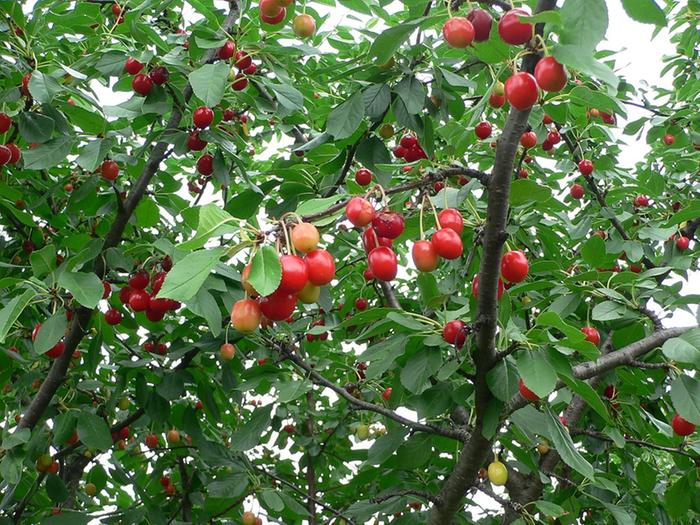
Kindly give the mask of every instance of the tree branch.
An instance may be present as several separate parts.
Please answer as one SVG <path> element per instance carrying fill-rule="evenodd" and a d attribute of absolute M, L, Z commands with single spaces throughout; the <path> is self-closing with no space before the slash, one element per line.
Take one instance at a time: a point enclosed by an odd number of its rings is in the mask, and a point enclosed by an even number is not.
<path fill-rule="evenodd" d="M 659 445 L 641 440 L 630 438 L 624 438 L 625 442 L 636 445 L 641 447 L 653 449 L 675 454 L 683 455 L 692 459 L 697 463 L 700 459 L 697 454 L 692 454 L 682 450 L 682 444 L 679 448 L 669 447 Z M 613 439 L 599 432 L 587 429 L 579 428 L 571 431 L 571 435 L 585 435 L 600 440 L 613 443 Z"/>
<path fill-rule="evenodd" d="M 403 490 L 392 490 L 369 499 L 370 503 L 377 504 L 397 497 L 410 496 L 415 496 L 426 500 L 436 505 L 440 506 L 440 500 L 434 495 L 426 491 L 410 489 Z"/>

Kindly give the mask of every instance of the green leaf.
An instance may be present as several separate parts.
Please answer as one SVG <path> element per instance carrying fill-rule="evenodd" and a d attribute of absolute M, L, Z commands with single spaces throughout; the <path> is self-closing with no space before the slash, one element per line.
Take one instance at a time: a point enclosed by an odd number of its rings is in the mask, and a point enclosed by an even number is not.
<path fill-rule="evenodd" d="M 516 362 L 520 375 L 528 389 L 533 392 L 541 398 L 543 398 L 553 391 L 557 381 L 557 376 L 554 369 L 542 351 L 534 351 L 527 349 L 519 352 Z"/>
<path fill-rule="evenodd" d="M 559 28 L 560 44 L 578 48 L 580 53 L 586 53 L 590 54 L 604 37 L 608 26 L 608 14 L 605 0 L 587 0 L 583 3 L 579 0 L 566 0 L 560 10 L 561 24 Z"/>
<path fill-rule="evenodd" d="M 98 450 L 106 450 L 111 447 L 113 442 L 109 428 L 102 418 L 92 413 L 83 411 L 77 418 L 77 432 L 80 440 L 87 448 Z"/>
<path fill-rule="evenodd" d="M 139 226 L 146 228 L 156 227 L 159 223 L 160 219 L 160 209 L 157 203 L 151 198 L 146 197 L 142 198 L 134 212 Z"/>
<path fill-rule="evenodd" d="M 33 345 L 34 351 L 38 354 L 43 354 L 53 347 L 64 336 L 67 323 L 65 312 L 62 310 L 53 315 L 43 322 L 35 340 Z"/>
<path fill-rule="evenodd" d="M 209 107 L 214 107 L 220 103 L 225 91 L 228 81 L 228 77 L 230 69 L 227 61 L 221 61 L 214 64 L 207 64 L 191 72 L 188 77 L 194 93 L 202 102 Z"/>
<path fill-rule="evenodd" d="M 267 296 L 274 292 L 278 287 L 281 280 L 281 267 L 278 254 L 272 246 L 263 246 L 255 255 L 252 262 L 248 281 L 253 288 L 262 296 Z"/>
<path fill-rule="evenodd" d="M 302 111 L 304 108 L 304 98 L 301 92 L 300 92 L 295 88 L 289 85 L 268 83 L 267 85 L 275 94 L 278 102 L 285 108 L 291 111 L 295 111 L 297 110 Z"/>
<path fill-rule="evenodd" d="M 104 293 L 104 288 L 102 283 L 96 274 L 84 272 L 70 272 L 66 271 L 61 273 L 58 280 L 58 284 L 69 291 L 80 304 L 88 308 L 95 308 Z"/>
<path fill-rule="evenodd" d="M 630 18 L 642 23 L 653 24 L 659 26 L 665 26 L 667 22 L 666 17 L 664 12 L 654 0 L 622 0 L 623 7 Z"/>
<path fill-rule="evenodd" d="M 534 504 L 540 512 L 549 517 L 557 518 L 567 514 L 566 510 L 560 506 L 554 503 L 547 501 L 543 500 L 537 500 Z"/>
<path fill-rule="evenodd" d="M 681 522 L 682 518 L 687 516 L 691 502 L 691 496 L 695 489 L 695 481 L 691 487 L 687 477 L 683 476 L 668 487 L 664 495 L 664 507 L 672 518 L 677 518 L 673 521 Z M 624 524 L 633 525 L 635 521 L 631 520 Z"/>
<path fill-rule="evenodd" d="M 391 99 L 391 89 L 385 84 L 372 84 L 363 91 L 363 98 L 366 115 L 372 120 L 380 119 L 388 109 Z"/>
<path fill-rule="evenodd" d="M 377 64 L 381 65 L 387 62 L 408 38 L 413 31 L 421 24 L 421 19 L 405 22 L 389 28 L 382 32 L 374 41 L 370 49 L 370 55 L 376 58 Z"/>
<path fill-rule="evenodd" d="M 556 312 L 550 311 L 542 312 L 537 318 L 535 323 L 539 326 L 547 326 L 556 328 L 567 336 L 567 338 L 577 341 L 584 341 L 586 336 L 581 332 L 580 328 L 575 327 L 564 322 Z"/>
<path fill-rule="evenodd" d="M 564 462 L 585 477 L 591 480 L 594 480 L 594 470 L 590 463 L 584 458 L 575 447 L 567 430 L 553 413 L 549 405 L 545 405 L 546 423 L 549 436 L 555 448 Z"/>
<path fill-rule="evenodd" d="M 172 270 L 168 273 L 157 298 L 168 298 L 180 301 L 186 302 L 196 295 L 214 267 L 218 264 L 220 259 L 227 252 L 225 247 L 196 251 L 187 255 L 173 266 Z"/>
<path fill-rule="evenodd" d="M 662 346 L 662 353 L 669 359 L 682 363 L 694 364 L 696 367 L 700 367 L 700 329 L 696 328 L 685 333 L 679 337 L 667 340 Z"/>
<path fill-rule="evenodd" d="M 64 483 L 59 476 L 52 474 L 48 474 L 46 481 L 46 488 L 47 494 L 52 501 L 57 504 L 65 501 L 68 497 L 68 491 Z"/>
<path fill-rule="evenodd" d="M 28 428 L 22 428 L 12 432 L 7 431 L 6 429 L 3 433 L 2 446 L 3 449 L 8 450 L 17 446 L 22 445 L 26 443 L 30 440 L 31 436 L 31 430 Z"/>
<path fill-rule="evenodd" d="M 78 165 L 87 171 L 91 172 L 95 170 L 105 158 L 115 143 L 114 139 L 109 138 L 107 139 L 97 139 L 90 142 L 80 150 L 80 153 L 77 159 Z"/>
<path fill-rule="evenodd" d="M 236 230 L 232 225 L 238 222 L 234 217 L 214 203 L 211 203 L 199 208 L 199 220 L 196 233 L 194 237 L 188 241 L 181 243 L 178 247 L 184 250 L 194 250 L 203 247 L 207 240 L 212 237 L 232 232 Z"/>
<path fill-rule="evenodd" d="M 635 470 L 635 475 L 639 489 L 643 492 L 650 493 L 656 484 L 657 480 L 657 470 L 644 461 L 639 461 Z"/>
<path fill-rule="evenodd" d="M 423 110 L 426 93 L 424 86 L 416 77 L 411 75 L 403 78 L 395 87 L 395 91 L 403 101 L 409 114 L 416 114 Z"/>
<path fill-rule="evenodd" d="M 40 525 L 86 525 L 91 522 L 93 518 L 85 514 L 63 509 L 60 514 L 48 516 L 42 520 Z"/>
<path fill-rule="evenodd" d="M 195 314 L 205 319 L 213 335 L 216 337 L 221 333 L 222 319 L 221 310 L 219 306 L 211 293 L 201 288 L 195 297 L 186 302 L 187 307 Z"/>
<path fill-rule="evenodd" d="M 55 123 L 53 119 L 47 116 L 34 112 L 23 112 L 19 114 L 19 121 L 18 123 L 20 135 L 29 143 L 42 143 L 48 141 L 53 134 Z"/>
<path fill-rule="evenodd" d="M 589 50 L 571 45 L 566 45 L 556 44 L 553 49 L 552 54 L 559 62 L 573 69 L 586 73 L 595 77 L 604 82 L 614 89 L 618 89 L 619 79 L 610 67 L 596 59 Z"/>
<path fill-rule="evenodd" d="M 583 381 L 562 375 L 562 380 L 572 391 L 578 395 L 599 415 L 608 423 L 612 424 L 612 421 L 605 405 L 596 391 L 585 381 Z"/>
<path fill-rule="evenodd" d="M 327 131 L 329 133 L 339 140 L 349 137 L 356 131 L 364 116 L 364 99 L 361 91 L 357 91 L 350 98 L 334 108 L 329 114 L 326 125 Z"/>
<path fill-rule="evenodd" d="M 23 151 L 24 167 L 31 170 L 38 170 L 51 168 L 61 163 L 66 161 L 76 140 L 73 136 L 62 136 L 45 143 L 35 148 Z"/>
<path fill-rule="evenodd" d="M 404 387 L 414 394 L 421 394 L 426 388 L 430 387 L 429 377 L 436 373 L 442 364 L 442 358 L 439 350 L 433 349 L 428 347 L 424 347 L 410 358 L 401 371 L 400 378 Z"/>
<path fill-rule="evenodd" d="M 629 312 L 625 306 L 612 301 L 605 301 L 598 304 L 593 308 L 592 315 L 592 320 L 603 321 L 616 320 L 626 316 Z"/>
<path fill-rule="evenodd" d="M 264 489 L 260 494 L 261 499 L 261 503 L 266 507 L 274 512 L 281 512 L 285 507 L 284 503 L 279 496 L 277 491 L 272 489 Z"/>
<path fill-rule="evenodd" d="M 24 309 L 36 295 L 35 289 L 27 289 L 20 295 L 15 297 L 7 303 L 7 304 L 0 312 L 0 343 L 3 343 L 9 331 Z"/>
<path fill-rule="evenodd" d="M 56 267 L 56 250 L 54 244 L 49 244 L 42 248 L 43 249 L 33 251 L 30 256 L 30 261 L 35 277 L 39 278 L 53 271 Z"/>
<path fill-rule="evenodd" d="M 696 379 L 684 374 L 677 377 L 671 384 L 671 397 L 674 407 L 680 416 L 694 424 L 700 425 L 700 382 Z"/>
<path fill-rule="evenodd" d="M 517 206 L 532 202 L 543 202 L 551 198 L 551 190 L 547 187 L 529 179 L 519 179 L 514 181 L 511 187 L 510 202 L 511 206 Z"/>
<path fill-rule="evenodd" d="M 34 100 L 43 104 L 50 103 L 55 96 L 63 90 L 62 86 L 53 78 L 38 71 L 32 71 L 29 83 L 29 90 Z"/>
<path fill-rule="evenodd" d="M 264 432 L 268 427 L 271 419 L 272 405 L 256 409 L 251 418 L 247 423 L 242 424 L 240 428 L 231 436 L 231 451 L 244 452 L 258 445 L 261 437 Z"/>
<path fill-rule="evenodd" d="M 596 235 L 594 235 L 584 242 L 581 248 L 581 256 L 586 263 L 593 268 L 604 268 L 609 267 L 614 259 L 614 256 L 606 254 L 605 243 L 601 238 Z"/>

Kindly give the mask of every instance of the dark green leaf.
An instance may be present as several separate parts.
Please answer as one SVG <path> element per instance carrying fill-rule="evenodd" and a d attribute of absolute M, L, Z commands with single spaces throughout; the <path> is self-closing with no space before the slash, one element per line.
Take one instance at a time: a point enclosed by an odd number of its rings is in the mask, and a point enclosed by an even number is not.
<path fill-rule="evenodd" d="M 108 426 L 102 418 L 90 412 L 81 412 L 77 419 L 77 430 L 80 441 L 89 448 L 97 450 L 106 450 L 112 446 L 112 437 Z"/>
<path fill-rule="evenodd" d="M 182 260 L 178 261 L 167 275 L 163 285 L 157 297 L 162 298 L 168 298 L 185 302 L 192 298 L 198 291 L 226 251 L 223 247 L 201 250 L 186 255 Z"/>
<path fill-rule="evenodd" d="M 357 91 L 350 98 L 339 105 L 332 110 L 328 117 L 326 127 L 328 132 L 337 139 L 343 139 L 349 137 L 356 131 L 364 116 L 364 103 L 363 96 L 361 91 Z"/>
<path fill-rule="evenodd" d="M 260 438 L 269 425 L 272 408 L 272 404 L 265 407 L 257 408 L 253 413 L 251 419 L 235 432 L 231 437 L 231 450 L 242 452 L 249 450 L 259 444 Z"/>
<path fill-rule="evenodd" d="M 253 288 L 262 296 L 266 296 L 274 292 L 277 288 L 281 280 L 281 268 L 277 252 L 270 246 L 265 246 L 256 253 L 253 259 L 249 276 L 248 281 Z"/>

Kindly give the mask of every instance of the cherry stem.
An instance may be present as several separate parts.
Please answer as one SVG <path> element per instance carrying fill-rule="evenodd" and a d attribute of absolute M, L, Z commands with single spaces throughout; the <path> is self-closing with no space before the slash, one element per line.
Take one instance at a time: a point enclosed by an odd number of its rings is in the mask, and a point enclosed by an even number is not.
<path fill-rule="evenodd" d="M 289 236 L 285 222 L 281 219 L 279 222 L 283 231 L 287 250 L 287 253 L 296 255 L 296 254 L 292 245 L 290 242 Z"/>
<path fill-rule="evenodd" d="M 430 205 L 434 214 L 436 223 L 436 230 L 440 229 L 440 225 L 437 211 L 432 201 L 428 195 L 424 195 Z"/>
<path fill-rule="evenodd" d="M 537 33 L 535 35 L 535 41 L 541 45 L 542 53 L 543 51 L 544 56 L 549 56 L 549 51 L 547 46 L 545 40 L 542 35 L 541 35 Z"/>
<path fill-rule="evenodd" d="M 424 205 L 422 201 L 421 204 L 419 212 L 419 229 L 420 239 L 424 241 L 424 234 L 423 217 Z M 423 194 L 423 201 L 425 198 L 425 194 Z"/>
<path fill-rule="evenodd" d="M 383 188 L 380 184 L 376 184 L 365 194 L 365 198 L 368 198 L 367 197 L 375 192 L 378 188 L 380 192 L 382 197 L 381 200 L 382 203 L 386 203 L 387 201 L 386 195 Z"/>

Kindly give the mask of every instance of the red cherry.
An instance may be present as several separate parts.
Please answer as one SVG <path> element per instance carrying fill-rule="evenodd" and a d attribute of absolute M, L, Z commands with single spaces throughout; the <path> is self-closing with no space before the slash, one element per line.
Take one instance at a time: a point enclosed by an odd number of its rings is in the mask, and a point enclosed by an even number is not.
<path fill-rule="evenodd" d="M 602 119 L 605 124 L 614 124 L 615 122 L 615 117 L 612 115 L 608 113 L 604 112 L 601 111 L 601 115 Z"/>
<path fill-rule="evenodd" d="M 482 121 L 476 125 L 475 130 L 476 135 L 479 139 L 483 140 L 491 136 L 492 132 L 492 127 L 490 123 L 486 121 Z"/>
<path fill-rule="evenodd" d="M 439 260 L 438 254 L 432 242 L 425 240 L 419 240 L 414 243 L 412 249 L 412 258 L 417 269 L 423 272 L 431 272 L 437 268 Z"/>
<path fill-rule="evenodd" d="M 235 119 L 236 115 L 235 112 L 231 109 L 227 109 L 223 111 L 222 120 L 227 122 Z"/>
<path fill-rule="evenodd" d="M 686 250 L 689 246 L 690 241 L 688 237 L 684 236 L 679 236 L 676 241 L 676 245 L 678 250 L 682 251 Z"/>
<path fill-rule="evenodd" d="M 236 91 L 241 91 L 245 89 L 248 85 L 249 81 L 248 80 L 243 74 L 239 73 L 235 78 L 234 82 L 231 84 L 232 88 Z"/>
<path fill-rule="evenodd" d="M 363 276 L 366 282 L 367 281 L 368 282 L 374 280 L 374 275 L 369 267 L 363 271 Z"/>
<path fill-rule="evenodd" d="M 150 281 L 150 277 L 147 271 L 141 270 L 133 274 L 132 274 L 128 280 L 128 284 L 130 288 L 143 290 L 147 287 Z"/>
<path fill-rule="evenodd" d="M 438 221 L 441 228 L 448 228 L 454 230 L 459 236 L 462 233 L 464 226 L 463 218 L 458 210 L 451 208 L 445 208 L 438 213 Z"/>
<path fill-rule="evenodd" d="M 465 323 L 459 320 L 453 320 L 448 322 L 444 325 L 442 335 L 444 341 L 457 347 L 458 348 L 462 347 L 466 339 L 465 327 Z"/>
<path fill-rule="evenodd" d="M 560 133 L 556 130 L 553 130 L 548 133 L 546 140 L 550 142 L 550 143 L 554 145 L 559 143 L 561 141 L 561 137 Z"/>
<path fill-rule="evenodd" d="M 168 487 L 171 483 L 170 477 L 166 475 L 160 477 L 160 484 L 164 487 Z"/>
<path fill-rule="evenodd" d="M 474 31 L 474 40 L 477 42 L 483 42 L 488 40 L 492 26 L 493 20 L 490 14 L 486 11 L 482 9 L 476 8 L 469 12 L 466 19 L 472 24 Z"/>
<path fill-rule="evenodd" d="M 534 75 L 541 89 L 548 92 L 559 92 L 564 88 L 567 82 L 567 74 L 564 66 L 557 61 L 553 56 L 548 56 L 541 59 L 537 64 L 535 68 Z"/>
<path fill-rule="evenodd" d="M 375 215 L 372 220 L 372 226 L 377 234 L 378 237 L 382 237 L 390 239 L 394 239 L 398 237 L 403 233 L 405 225 L 404 217 L 400 213 L 388 210 L 384 210 Z"/>
<path fill-rule="evenodd" d="M 296 294 L 290 293 L 279 289 L 272 294 L 260 299 L 260 310 L 265 317 L 274 321 L 281 321 L 286 319 L 293 313 L 297 300 Z"/>
<path fill-rule="evenodd" d="M 472 285 L 472 294 L 474 298 L 478 298 L 479 277 L 480 276 L 476 275 L 473 280 Z M 503 280 L 499 277 L 497 287 L 497 299 L 501 299 L 504 292 L 504 285 Z"/>
<path fill-rule="evenodd" d="M 392 388 L 390 387 L 388 388 L 386 388 L 382 393 L 382 398 L 387 401 L 389 401 L 390 398 L 392 393 Z"/>
<path fill-rule="evenodd" d="M 637 196 L 636 196 L 633 203 L 635 207 L 645 207 L 649 205 L 649 199 L 647 196 L 643 195 L 639 195 Z"/>
<path fill-rule="evenodd" d="M 240 70 L 246 69 L 252 65 L 252 59 L 249 54 L 245 51 L 241 50 L 236 53 L 236 61 L 235 66 Z"/>
<path fill-rule="evenodd" d="M 143 311 L 147 310 L 149 306 L 150 300 L 150 296 L 145 290 L 139 289 L 135 289 L 130 293 L 129 303 L 129 307 L 136 312 Z"/>
<path fill-rule="evenodd" d="M 218 54 L 219 58 L 223 60 L 227 60 L 233 57 L 235 53 L 235 46 L 234 42 L 229 40 L 218 50 Z"/>
<path fill-rule="evenodd" d="M 0 113 L 0 133 L 4 133 L 8 131 L 12 124 L 12 119 L 5 113 Z"/>
<path fill-rule="evenodd" d="M 164 316 L 167 311 L 171 309 L 171 303 L 169 299 L 160 298 L 154 299 L 149 296 L 149 302 L 147 306 L 147 311 L 150 311 L 152 316 L 156 317 L 159 315 Z M 135 290 L 137 291 L 132 292 L 132 297 L 137 294 L 141 291 Z M 130 301 L 130 306 L 132 306 Z"/>
<path fill-rule="evenodd" d="M 578 168 L 581 174 L 586 177 L 590 176 L 594 169 L 594 165 L 591 160 L 586 159 L 582 159 L 578 164 Z"/>
<path fill-rule="evenodd" d="M 112 290 L 111 285 L 110 283 L 106 281 L 102 281 L 103 287 L 103 292 L 102 299 L 108 299 L 111 294 Z"/>
<path fill-rule="evenodd" d="M 20 89 L 23 96 L 30 97 L 31 95 L 30 91 L 29 90 L 29 85 L 32 75 L 31 73 L 26 73 L 23 77 L 21 83 L 21 89 Z"/>
<path fill-rule="evenodd" d="M 522 397 L 529 401 L 534 402 L 539 401 L 540 397 L 526 387 L 521 377 L 519 380 L 519 391 Z"/>
<path fill-rule="evenodd" d="M 400 146 L 406 149 L 411 149 L 415 148 L 419 145 L 418 140 L 415 136 L 411 135 L 404 135 L 400 140 Z"/>
<path fill-rule="evenodd" d="M 116 309 L 112 308 L 107 311 L 104 315 L 105 321 L 110 325 L 116 325 L 120 323 L 122 319 L 122 315 L 120 311 Z"/>
<path fill-rule="evenodd" d="M 360 311 L 366 310 L 368 306 L 368 301 L 364 298 L 360 298 L 362 297 L 356 299 L 355 304 L 355 308 Z"/>
<path fill-rule="evenodd" d="M 355 174 L 355 180 L 358 184 L 362 186 L 366 186 L 370 184 L 372 180 L 372 173 L 369 169 L 361 168 Z"/>
<path fill-rule="evenodd" d="M 475 36 L 475 31 L 473 26 L 467 18 L 463 17 L 452 17 L 445 22 L 442 30 L 444 38 L 451 47 L 460 48 L 466 48 L 471 44 Z"/>
<path fill-rule="evenodd" d="M 501 262 L 501 273 L 504 279 L 512 283 L 520 283 L 525 279 L 529 271 L 529 265 L 526 255 L 521 251 L 510 251 L 503 255 Z"/>
<path fill-rule="evenodd" d="M 114 181 L 118 177 L 119 173 L 119 167 L 117 163 L 113 161 L 109 160 L 105 160 L 100 167 L 100 171 L 103 178 L 107 180 Z"/>
<path fill-rule="evenodd" d="M 502 107 L 505 103 L 506 99 L 504 95 L 498 95 L 495 93 L 491 93 L 490 97 L 489 98 L 489 105 L 493 107 L 494 108 L 498 108 Z"/>
<path fill-rule="evenodd" d="M 504 42 L 513 45 L 520 45 L 529 41 L 533 36 L 533 24 L 520 22 L 519 16 L 530 16 L 530 13 L 522 9 L 512 9 L 504 14 L 499 21 L 498 26 L 498 31 L 501 38 Z"/>
<path fill-rule="evenodd" d="M 21 151 L 18 146 L 17 146 L 13 143 L 9 143 L 5 145 L 5 147 L 10 150 L 11 156 L 9 160 L 10 165 L 11 164 L 15 164 L 20 160 L 21 156 Z"/>
<path fill-rule="evenodd" d="M 309 280 L 307 264 L 305 260 L 295 255 L 282 255 L 280 258 L 281 272 L 282 270 L 281 280 L 278 289 L 290 293 L 298 293 L 305 287 Z"/>
<path fill-rule="evenodd" d="M 260 0 L 259 8 L 261 14 L 271 17 L 277 16 L 282 8 L 278 0 Z"/>
<path fill-rule="evenodd" d="M 132 88 L 136 93 L 144 96 L 148 95 L 151 91 L 153 87 L 153 83 L 152 79 L 148 76 L 144 74 L 137 74 L 132 81 Z"/>
<path fill-rule="evenodd" d="M 61 340 L 55 345 L 45 353 L 46 356 L 53 359 L 60 357 L 64 353 L 65 347 L 65 343 Z"/>
<path fill-rule="evenodd" d="M 614 385 L 610 384 L 605 387 L 604 392 L 604 396 L 609 399 L 613 399 L 616 395 L 616 389 Z"/>
<path fill-rule="evenodd" d="M 366 253 L 371 252 L 375 247 L 382 246 L 391 247 L 394 240 L 383 237 L 379 237 L 376 232 L 371 226 L 363 231 L 362 237 L 363 241 L 363 245 Z"/>
<path fill-rule="evenodd" d="M 112 4 L 111 9 L 112 13 L 116 16 L 120 16 L 123 8 L 117 3 L 116 2 Z"/>
<path fill-rule="evenodd" d="M 561 415 L 560 417 L 559 415 L 559 420 L 562 425 L 567 428 L 569 424 L 567 419 L 565 416 Z"/>
<path fill-rule="evenodd" d="M 146 445 L 149 449 L 153 449 L 157 447 L 158 445 L 158 436 L 155 434 L 148 434 L 145 439 L 145 443 Z"/>
<path fill-rule="evenodd" d="M 213 161 L 214 159 L 212 155 L 208 154 L 203 154 L 197 161 L 197 170 L 201 175 L 206 176 L 210 176 L 213 172 L 214 168 L 213 167 Z"/>
<path fill-rule="evenodd" d="M 687 421 L 678 414 L 675 414 L 672 419 L 672 426 L 674 433 L 680 436 L 687 436 L 693 433 L 696 429 L 696 425 Z"/>
<path fill-rule="evenodd" d="M 306 254 L 305 259 L 307 265 L 309 282 L 317 286 L 326 285 L 332 281 L 335 275 L 335 262 L 332 255 L 324 249 L 316 249 Z"/>
<path fill-rule="evenodd" d="M 377 247 L 368 256 L 368 265 L 372 272 L 375 278 L 384 281 L 390 281 L 395 278 L 398 270 L 397 259 L 395 254 L 391 248 L 385 247 Z"/>
<path fill-rule="evenodd" d="M 282 8 L 276 16 L 270 16 L 266 15 L 261 12 L 260 15 L 261 20 L 267 24 L 273 25 L 277 25 L 285 19 L 286 15 L 286 8 Z"/>
<path fill-rule="evenodd" d="M 442 228 L 434 233 L 431 238 L 431 241 L 438 255 L 446 259 L 456 259 L 462 256 L 463 248 L 463 244 L 459 234 L 450 228 Z"/>
<path fill-rule="evenodd" d="M 4 165 L 10 162 L 11 158 L 12 158 L 12 154 L 11 150 L 7 147 L 3 145 L 0 145 L 0 165 Z"/>
<path fill-rule="evenodd" d="M 546 139 L 542 142 L 541 147 L 543 151 L 551 151 L 554 145 L 552 142 L 547 139 Z"/>
<path fill-rule="evenodd" d="M 187 142 L 188 149 L 192 151 L 201 151 L 207 146 L 207 142 L 199 138 L 199 131 L 192 131 L 189 136 Z"/>
<path fill-rule="evenodd" d="M 669 133 L 667 133 L 663 136 L 663 140 L 665 144 L 670 146 L 670 145 L 674 144 L 675 140 L 675 136 Z"/>
<path fill-rule="evenodd" d="M 149 78 L 157 85 L 162 85 L 168 82 L 169 78 L 169 72 L 167 68 L 163 66 L 158 66 L 153 68 L 149 74 Z"/>
<path fill-rule="evenodd" d="M 136 75 L 136 74 L 140 73 L 144 66 L 144 64 L 137 60 L 131 57 L 128 57 L 125 63 L 125 68 L 126 72 L 132 75 Z"/>
<path fill-rule="evenodd" d="M 119 292 L 119 298 L 122 304 L 126 306 L 127 304 L 128 306 L 130 296 L 132 292 L 132 289 L 128 286 L 124 286 L 126 287 L 121 288 Z"/>
<path fill-rule="evenodd" d="M 248 76 L 254 75 L 257 71 L 257 67 L 254 63 L 242 70 L 243 73 Z"/>
<path fill-rule="evenodd" d="M 529 131 L 524 133 L 521 137 L 520 142 L 523 147 L 527 149 L 534 147 L 537 143 L 537 135 L 533 131 Z"/>
<path fill-rule="evenodd" d="M 521 71 L 510 76 L 505 83 L 505 96 L 509 103 L 515 108 L 521 111 L 529 109 L 537 102 L 539 94 L 536 79 L 529 73 Z"/>
<path fill-rule="evenodd" d="M 214 117 L 214 113 L 209 107 L 205 106 L 201 106 L 193 112 L 193 123 L 195 127 L 202 129 L 208 127 L 212 122 Z"/>
<path fill-rule="evenodd" d="M 585 326 L 581 328 L 581 332 L 586 335 L 585 340 L 590 342 L 596 346 L 598 346 L 600 342 L 600 336 L 598 331 L 595 327 Z"/>
<path fill-rule="evenodd" d="M 518 172 L 518 177 L 522 179 L 528 178 L 528 172 L 525 168 L 521 168 Z"/>
<path fill-rule="evenodd" d="M 368 225 L 374 217 L 375 210 L 370 203 L 365 199 L 361 197 L 353 197 L 346 206 L 346 215 L 349 221 L 356 227 L 362 227 Z"/>
<path fill-rule="evenodd" d="M 260 325 L 262 314 L 260 306 L 257 302 L 251 299 L 243 299 L 234 303 L 231 313 L 231 321 L 234 328 L 240 332 L 245 333 L 249 333 L 255 331 L 258 327 Z"/>
<path fill-rule="evenodd" d="M 570 188 L 570 193 L 571 197 L 577 200 L 581 199 L 583 197 L 584 193 L 584 187 L 578 183 L 574 183 Z"/>

